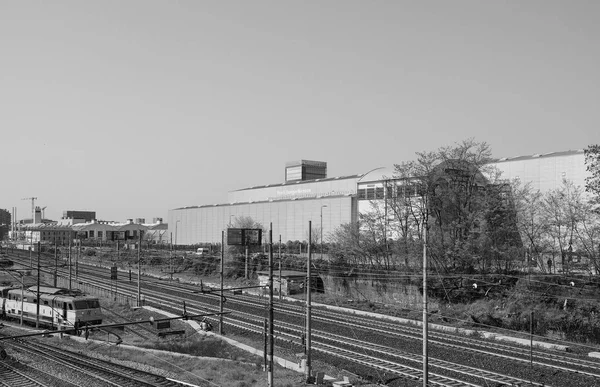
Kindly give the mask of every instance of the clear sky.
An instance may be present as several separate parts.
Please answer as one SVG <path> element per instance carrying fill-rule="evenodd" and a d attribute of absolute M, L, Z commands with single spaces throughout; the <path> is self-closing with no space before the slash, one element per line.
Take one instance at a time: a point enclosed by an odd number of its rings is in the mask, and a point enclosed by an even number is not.
<path fill-rule="evenodd" d="M 351 175 L 413 159 L 415 151 L 433 150 L 471 137 L 490 144 L 496 158 L 581 148 L 600 142 L 600 22 L 600 1 L 498 1 L 367 1 L 333 0 L 311 1 L 200 1 L 27 1 L 0 0 L 0 147 L 3 164 L 0 191 L 0 208 L 17 207 L 19 219 L 30 215 L 31 202 L 20 199 L 35 196 L 37 205 L 46 206 L 46 218 L 59 219 L 63 210 L 95 210 L 100 220 L 164 217 L 171 208 L 227 202 L 227 191 L 258 185 L 283 182 L 285 162 L 300 159 L 327 161 L 329 176 Z"/>

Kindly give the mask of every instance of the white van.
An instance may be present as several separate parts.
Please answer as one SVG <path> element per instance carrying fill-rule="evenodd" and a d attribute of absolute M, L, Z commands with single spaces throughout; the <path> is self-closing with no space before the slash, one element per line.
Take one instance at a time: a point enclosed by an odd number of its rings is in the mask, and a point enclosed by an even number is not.
<path fill-rule="evenodd" d="M 210 249 L 205 247 L 200 247 L 202 248 L 198 248 L 195 254 L 198 255 L 206 255 L 210 254 Z"/>

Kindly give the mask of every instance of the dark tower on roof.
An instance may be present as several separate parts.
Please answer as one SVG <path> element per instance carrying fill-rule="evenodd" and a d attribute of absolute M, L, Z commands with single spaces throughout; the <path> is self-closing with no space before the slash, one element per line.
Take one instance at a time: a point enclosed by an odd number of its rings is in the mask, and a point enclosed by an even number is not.
<path fill-rule="evenodd" d="M 313 180 L 327 177 L 327 162 L 304 160 L 299 160 L 286 163 L 285 174 L 285 182 Z"/>

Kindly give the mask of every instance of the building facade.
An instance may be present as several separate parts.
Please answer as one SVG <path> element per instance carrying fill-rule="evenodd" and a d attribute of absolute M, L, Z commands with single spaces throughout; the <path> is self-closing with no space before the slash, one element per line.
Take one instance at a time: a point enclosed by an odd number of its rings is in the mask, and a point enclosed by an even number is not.
<path fill-rule="evenodd" d="M 63 211 L 63 219 L 75 219 L 82 220 L 85 222 L 90 222 L 96 219 L 96 212 L 94 211 L 84 211 L 70 210 L 67 210 Z"/>
<path fill-rule="evenodd" d="M 591 174 L 586 170 L 584 149 L 567 151 L 506 158 L 503 158 L 492 164 L 501 172 L 501 179 L 517 180 L 524 184 L 530 184 L 532 189 L 544 192 L 555 189 L 560 188 L 564 179 L 568 180 L 572 182 L 583 189 L 585 186 L 585 179 Z"/>
<path fill-rule="evenodd" d="M 0 240 L 4 239 L 8 234 L 8 232 L 11 228 L 12 224 L 12 219 L 11 214 L 8 210 L 4 209 L 0 209 Z"/>
<path fill-rule="evenodd" d="M 246 188 L 228 193 L 228 203 L 177 208 L 168 212 L 168 236 L 175 244 L 188 245 L 203 243 L 219 243 L 227 227 L 234 224 L 237 217 L 250 217 L 267 229 L 272 223 L 274 243 L 281 237 L 281 241 L 308 241 L 308 221 L 312 222 L 313 231 L 322 232 L 325 239 L 327 235 L 343 224 L 357 221 L 360 214 L 368 213 L 376 202 L 385 203 L 385 198 L 402 190 L 404 195 L 416 194 L 417 185 L 411 183 L 410 179 L 397 179 L 393 167 L 375 168 L 363 174 L 328 178 L 306 179 L 313 175 L 301 173 L 302 168 L 307 168 L 306 160 L 286 164 L 286 182 Z M 570 180 L 577 186 L 585 187 L 585 178 L 590 174 L 586 171 L 583 150 L 568 151 L 500 159 L 490 164 L 500 170 L 502 179 L 517 180 L 543 192 L 560 187 L 564 179 Z M 326 172 L 326 163 L 311 161 L 313 167 L 318 169 L 317 173 Z"/>

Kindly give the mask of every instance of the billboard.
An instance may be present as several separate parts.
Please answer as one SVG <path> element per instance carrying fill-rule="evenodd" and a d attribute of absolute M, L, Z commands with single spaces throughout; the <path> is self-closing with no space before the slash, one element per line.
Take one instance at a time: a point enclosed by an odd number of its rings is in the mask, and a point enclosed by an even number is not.
<path fill-rule="evenodd" d="M 240 245 L 244 246 L 249 245 L 261 245 L 262 239 L 262 229 L 251 229 L 231 228 L 227 228 L 227 245 Z"/>

